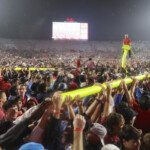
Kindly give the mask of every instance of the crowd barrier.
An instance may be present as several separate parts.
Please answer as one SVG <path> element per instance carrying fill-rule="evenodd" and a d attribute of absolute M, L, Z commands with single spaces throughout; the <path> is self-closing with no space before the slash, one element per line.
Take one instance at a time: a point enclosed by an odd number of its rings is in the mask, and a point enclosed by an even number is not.
<path fill-rule="evenodd" d="M 101 87 L 97 86 L 98 85 L 93 85 L 93 86 L 80 89 L 78 89 L 76 90 L 63 93 L 62 94 L 63 98 L 63 102 L 65 101 L 65 97 L 68 95 L 70 95 L 72 98 L 73 99 L 78 95 L 80 95 L 81 98 L 88 96 L 93 95 L 100 92 L 101 91 Z M 116 88 L 119 87 L 121 80 L 116 80 L 111 82 L 110 82 L 112 86 L 112 88 Z M 138 75 L 140 76 L 136 76 L 136 79 L 140 81 L 141 80 L 142 80 L 147 76 L 143 75 Z M 132 83 L 133 80 L 130 78 L 125 78 L 124 80 L 126 84 Z M 106 90 L 107 88 L 107 87 L 105 83 L 101 84 L 105 87 Z M 148 75 L 148 78 L 150 78 L 150 75 Z"/>

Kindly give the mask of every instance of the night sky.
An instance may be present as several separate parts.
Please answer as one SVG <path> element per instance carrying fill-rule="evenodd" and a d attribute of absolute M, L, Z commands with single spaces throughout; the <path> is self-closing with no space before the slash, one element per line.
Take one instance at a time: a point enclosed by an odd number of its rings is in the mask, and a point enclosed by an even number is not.
<path fill-rule="evenodd" d="M 130 38 L 135 41 L 140 40 L 150 40 L 150 0 L 0 0 L 0 37 L 7 38 L 32 39 L 51 40 L 52 28 L 52 21 L 64 21 L 68 18 L 72 18 L 78 22 L 85 22 L 89 23 L 89 40 L 105 41 L 109 40 L 114 41 L 121 41 L 125 33 L 128 33 Z"/>

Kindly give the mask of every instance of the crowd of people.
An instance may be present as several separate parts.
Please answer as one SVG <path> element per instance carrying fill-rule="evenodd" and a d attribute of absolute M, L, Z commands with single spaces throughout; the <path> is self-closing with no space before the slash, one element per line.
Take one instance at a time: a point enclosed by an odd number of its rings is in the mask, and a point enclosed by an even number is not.
<path fill-rule="evenodd" d="M 133 150 L 150 150 L 150 77 L 150 61 L 146 59 L 141 61 L 140 63 L 130 57 L 126 63 L 126 68 L 121 68 L 121 59 L 112 59 L 114 55 L 108 57 L 110 54 L 104 56 L 99 52 L 62 52 L 35 52 L 29 51 L 25 52 L 19 51 L 1 51 L 0 56 L 0 148 L 6 150 L 41 150 L 45 149 L 52 150 Z M 93 86 L 93 85 L 100 86 L 102 90 L 99 93 L 81 98 L 79 94 L 73 99 L 69 94 L 64 98 L 62 97 L 62 93 L 82 88 Z M 111 81 L 121 79 L 121 82 L 118 88 L 112 88 Z M 127 85 L 124 80 L 122 80 L 130 76 L 133 82 Z M 145 78 L 139 81 L 134 77 L 145 73 Z M 21 66 L 22 70 L 16 70 L 14 69 Z M 41 71 L 40 68 L 48 68 L 47 70 Z M 107 88 L 106 90 L 102 83 L 106 83 Z M 29 70 L 33 67 L 37 69 L 34 71 Z M 50 69 L 55 67 L 55 70 Z"/>

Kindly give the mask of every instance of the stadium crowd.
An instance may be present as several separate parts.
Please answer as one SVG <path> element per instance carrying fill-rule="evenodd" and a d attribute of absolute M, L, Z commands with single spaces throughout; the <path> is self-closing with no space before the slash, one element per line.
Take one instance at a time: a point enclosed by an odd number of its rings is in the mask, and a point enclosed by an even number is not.
<path fill-rule="evenodd" d="M 3 51 L 1 49 L 0 58 L 0 148 L 6 150 L 42 150 L 46 149 L 51 150 L 132 150 L 150 150 L 150 78 L 147 77 L 150 75 L 150 63 L 149 59 L 143 59 L 140 63 L 130 58 L 127 62 L 126 70 L 121 68 L 120 59 L 113 59 L 114 55 L 107 54 L 101 55 L 101 53 L 95 52 L 86 53 L 86 52 L 79 53 L 71 52 L 39 52 Z M 71 96 L 67 95 L 64 103 L 61 95 L 63 92 L 72 91 L 81 88 L 92 86 L 93 85 L 100 86 L 102 89 L 100 93 L 82 98 L 78 94 L 73 101 Z M 112 89 L 111 81 L 116 80 L 121 79 L 120 87 Z M 131 84 L 126 84 L 123 78 L 131 77 L 133 81 Z M 139 81 L 134 77 L 141 74 L 145 74 L 145 78 Z M 31 71 L 29 67 L 35 67 L 36 71 Z M 48 70 L 42 71 L 39 68 L 49 68 Z M 103 83 L 107 83 L 107 89 L 104 88 Z M 21 67 L 21 70 L 15 70 L 16 67 Z M 55 68 L 55 71 L 51 70 L 50 68 Z"/>

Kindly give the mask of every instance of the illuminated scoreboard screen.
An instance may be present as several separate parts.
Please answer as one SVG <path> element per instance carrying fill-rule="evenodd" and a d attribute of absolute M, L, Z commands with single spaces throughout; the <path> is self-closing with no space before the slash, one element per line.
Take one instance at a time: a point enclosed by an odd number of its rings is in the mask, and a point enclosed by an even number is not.
<path fill-rule="evenodd" d="M 52 27 L 52 39 L 57 40 L 88 40 L 88 23 L 84 23 L 72 22 L 53 22 Z"/>

